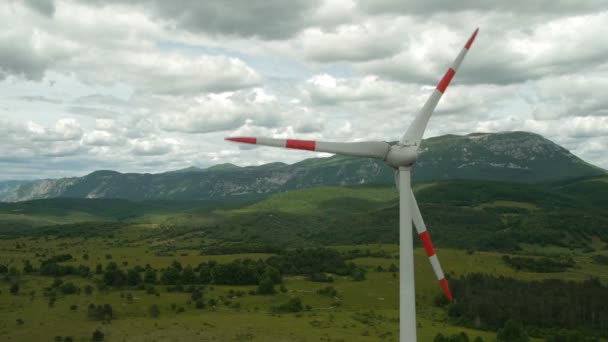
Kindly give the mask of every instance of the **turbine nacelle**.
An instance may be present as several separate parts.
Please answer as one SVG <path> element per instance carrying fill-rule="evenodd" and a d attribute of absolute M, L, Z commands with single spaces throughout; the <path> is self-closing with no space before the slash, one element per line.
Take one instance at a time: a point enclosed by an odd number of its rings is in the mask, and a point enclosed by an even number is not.
<path fill-rule="evenodd" d="M 385 160 L 388 165 L 395 169 L 399 169 L 399 167 L 411 167 L 415 164 L 417 157 L 417 147 L 413 146 L 393 145 L 390 149 L 386 156 Z"/>

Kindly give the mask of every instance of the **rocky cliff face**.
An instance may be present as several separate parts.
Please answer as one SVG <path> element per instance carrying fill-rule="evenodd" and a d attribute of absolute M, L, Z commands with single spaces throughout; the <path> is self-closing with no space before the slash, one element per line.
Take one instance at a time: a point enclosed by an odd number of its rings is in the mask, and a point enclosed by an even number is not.
<path fill-rule="evenodd" d="M 124 174 L 113 171 L 97 171 L 83 177 L 45 180 L 5 187 L 0 196 L 1 201 L 20 201 L 33 199 L 59 197 L 100 198 L 120 198 L 136 200 L 155 199 L 181 200 L 206 199 L 237 195 L 265 194 L 321 185 L 350 185 L 372 183 L 393 183 L 393 170 L 378 160 L 334 156 L 327 158 L 312 158 L 290 165 L 275 163 L 254 167 L 240 167 L 228 164 L 218 165 L 207 169 L 191 168 L 160 174 Z M 414 181 L 448 179 L 469 179 L 530 182 L 552 181 L 603 174 L 607 172 L 583 161 L 565 149 L 539 135 L 523 132 L 507 132 L 490 134 L 476 133 L 464 136 L 448 135 L 425 140 L 413 176 Z"/>

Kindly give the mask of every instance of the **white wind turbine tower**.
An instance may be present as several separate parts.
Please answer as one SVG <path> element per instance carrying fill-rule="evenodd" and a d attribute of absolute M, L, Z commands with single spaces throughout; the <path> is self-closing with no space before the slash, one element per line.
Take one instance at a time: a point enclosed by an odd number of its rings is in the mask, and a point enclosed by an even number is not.
<path fill-rule="evenodd" d="M 427 124 L 435 108 L 463 60 L 478 32 L 477 28 L 456 58 L 420 111 L 400 141 L 395 145 L 376 141 L 347 143 L 286 139 L 278 139 L 257 137 L 230 137 L 225 139 L 234 142 L 331 153 L 350 156 L 382 159 L 390 166 L 396 170 L 395 177 L 399 191 L 400 199 L 399 212 L 400 252 L 400 342 L 416 342 L 415 292 L 412 226 L 413 222 L 431 263 L 433 269 L 448 300 L 452 302 L 452 296 L 429 235 L 423 220 L 410 184 L 410 172 L 416 161 L 419 147 Z"/>

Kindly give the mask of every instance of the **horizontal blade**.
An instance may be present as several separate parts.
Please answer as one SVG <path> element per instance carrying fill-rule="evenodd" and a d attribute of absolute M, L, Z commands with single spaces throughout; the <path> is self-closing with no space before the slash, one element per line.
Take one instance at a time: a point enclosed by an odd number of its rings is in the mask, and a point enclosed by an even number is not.
<path fill-rule="evenodd" d="M 390 147 L 389 143 L 383 142 L 357 142 L 349 143 L 327 142 L 307 140 L 285 139 L 280 139 L 256 137 L 228 137 L 224 140 L 235 142 L 268 146 L 313 151 L 360 157 L 368 157 L 372 158 L 385 159 Z"/>
<path fill-rule="evenodd" d="M 416 200 L 413 193 L 410 188 L 412 208 L 412 219 L 433 269 L 435 274 L 438 279 L 448 301 L 452 302 L 453 298 L 446 279 L 435 251 L 429 234 L 423 220 Z"/>
<path fill-rule="evenodd" d="M 400 142 L 401 145 L 412 146 L 420 146 L 421 141 L 428 122 L 441 97 L 446 90 L 472 44 L 477 34 L 479 29 L 476 29 L 464 47 L 454 61 L 452 65 L 445 74 L 412 123 L 402 138 Z"/>

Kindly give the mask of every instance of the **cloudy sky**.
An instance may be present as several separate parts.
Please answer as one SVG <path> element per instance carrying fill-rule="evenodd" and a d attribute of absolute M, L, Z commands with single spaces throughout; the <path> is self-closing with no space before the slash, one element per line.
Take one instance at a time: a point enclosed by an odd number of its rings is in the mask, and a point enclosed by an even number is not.
<path fill-rule="evenodd" d="M 257 2 L 249 0 L 138 0 L 79 1 L 75 0 L 10 0 L 0 3 L 0 180 L 79 176 L 98 169 L 112 169 L 123 172 L 161 172 L 194 165 L 202 167 L 228 162 L 240 165 L 255 165 L 274 161 L 293 162 L 314 156 L 310 153 L 262 148 L 245 148 L 222 140 L 228 135 L 254 135 L 342 141 L 373 140 L 398 140 L 419 108 L 475 28 L 481 32 L 429 124 L 425 137 L 447 134 L 525 130 L 542 134 L 591 163 L 608 169 L 608 2 L 601 0 L 518 0 L 495 2 L 481 0 L 445 1 L 371 0 L 273 0 Z"/>

